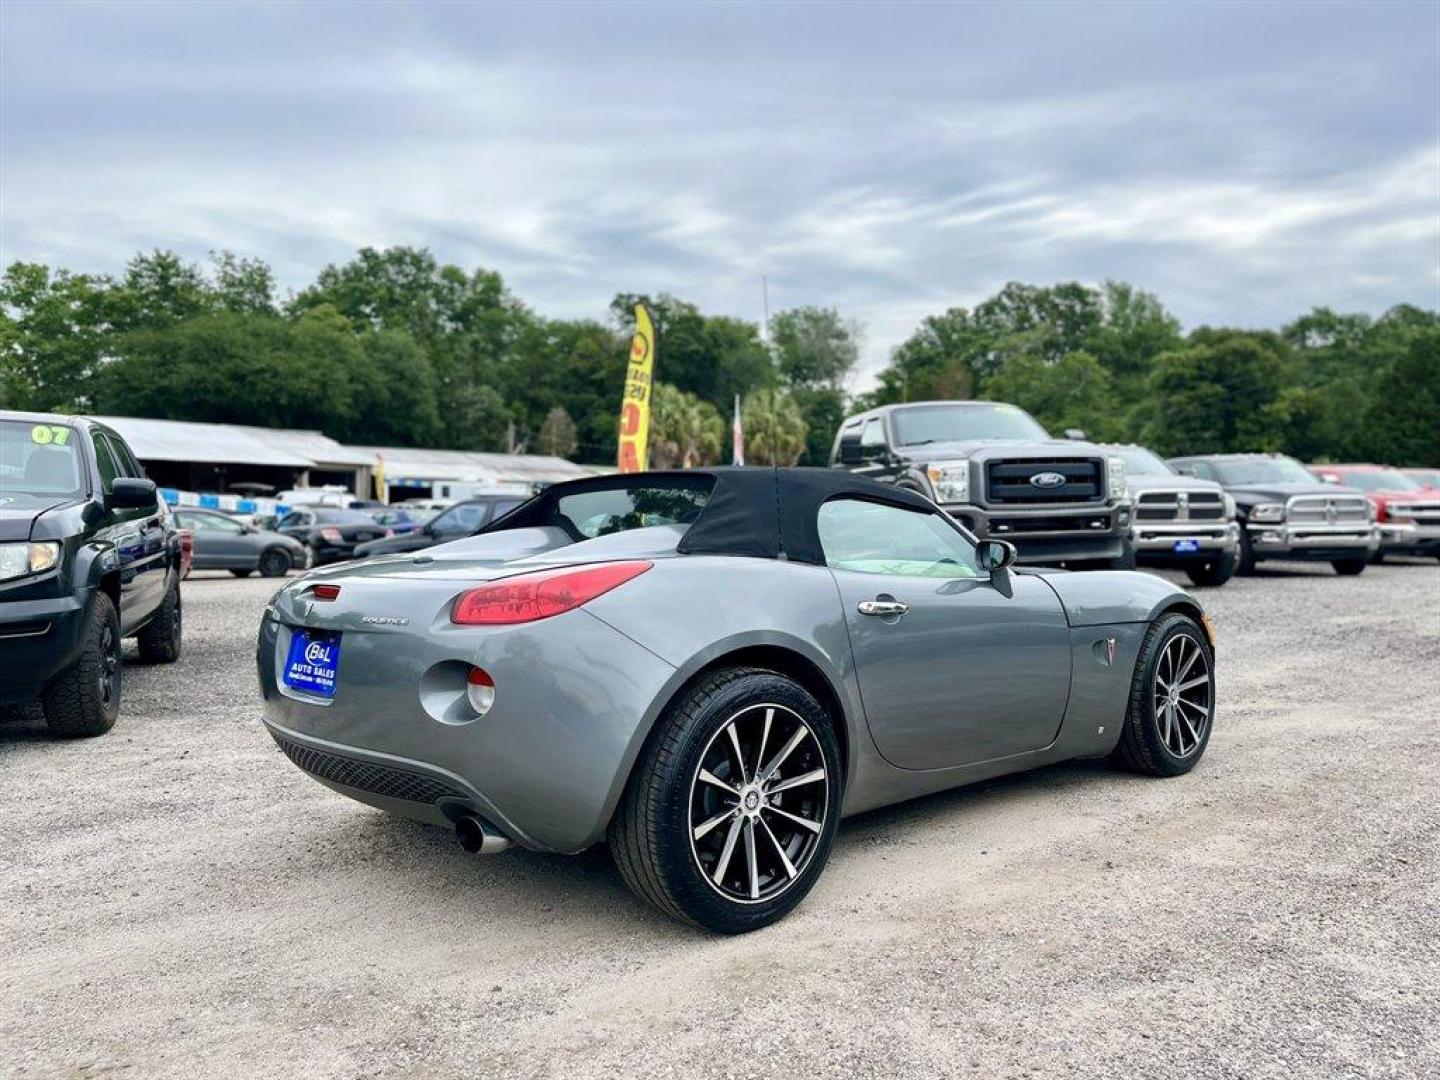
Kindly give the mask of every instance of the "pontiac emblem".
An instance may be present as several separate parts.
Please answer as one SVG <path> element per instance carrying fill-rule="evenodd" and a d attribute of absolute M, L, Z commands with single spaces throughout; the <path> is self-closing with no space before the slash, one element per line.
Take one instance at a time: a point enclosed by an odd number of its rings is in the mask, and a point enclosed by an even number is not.
<path fill-rule="evenodd" d="M 1057 472 L 1050 471 L 1033 474 L 1029 479 L 1029 483 L 1033 486 L 1043 488 L 1051 488 L 1060 486 L 1066 483 L 1066 476 Z"/>

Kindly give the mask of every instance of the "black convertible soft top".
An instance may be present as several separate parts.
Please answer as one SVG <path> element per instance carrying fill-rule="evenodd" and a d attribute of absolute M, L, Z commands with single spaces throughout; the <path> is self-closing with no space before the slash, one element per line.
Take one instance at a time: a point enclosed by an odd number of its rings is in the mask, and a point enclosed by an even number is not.
<path fill-rule="evenodd" d="M 481 533 L 554 524 L 554 506 L 559 499 L 575 493 L 633 488 L 712 489 L 708 500 L 677 546 L 679 553 L 781 558 L 824 566 L 825 560 L 817 530 L 817 514 L 822 503 L 840 496 L 934 513 L 935 505 L 917 493 L 872 481 L 838 468 L 720 467 L 679 471 L 657 471 L 588 478 L 555 484 L 484 529 Z"/>

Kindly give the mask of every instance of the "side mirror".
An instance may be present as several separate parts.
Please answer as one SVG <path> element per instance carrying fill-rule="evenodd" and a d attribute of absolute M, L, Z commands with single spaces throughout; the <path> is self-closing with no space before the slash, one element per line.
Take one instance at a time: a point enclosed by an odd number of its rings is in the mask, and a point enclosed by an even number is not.
<path fill-rule="evenodd" d="M 1087 441 L 1087 434 L 1083 429 L 1071 428 L 1065 429 L 1064 434 L 1066 439 L 1074 441 Z"/>
<path fill-rule="evenodd" d="M 1002 595 L 1008 598 L 1013 597 L 1013 588 L 1008 569 L 1015 564 L 1018 554 L 1014 545 L 1006 541 L 994 540 L 981 540 L 977 547 L 977 561 L 980 568 L 989 572 L 991 585 Z"/>
<path fill-rule="evenodd" d="M 117 478 L 112 483 L 111 491 L 106 500 L 107 506 L 112 509 L 137 509 L 154 507 L 157 503 L 157 491 L 155 483 L 147 479 L 127 478 Z"/>
<path fill-rule="evenodd" d="M 1327 484 L 1338 485 L 1341 483 L 1340 477 L 1334 474 L 1325 474 L 1319 474 L 1320 481 Z"/>
<path fill-rule="evenodd" d="M 1177 474 L 1181 475 L 1195 477 L 1199 475 L 1193 466 L 1185 465 L 1177 465 L 1172 466 Z"/>
<path fill-rule="evenodd" d="M 840 444 L 838 459 L 842 465 L 854 465 L 862 463 L 863 456 L 859 442 L 858 438 L 849 440 L 842 440 Z"/>
<path fill-rule="evenodd" d="M 980 568 L 992 572 L 1007 569 L 1016 562 L 1018 554 L 1014 545 L 1006 541 L 996 540 L 985 540 L 979 542 L 977 549 L 977 558 Z"/>

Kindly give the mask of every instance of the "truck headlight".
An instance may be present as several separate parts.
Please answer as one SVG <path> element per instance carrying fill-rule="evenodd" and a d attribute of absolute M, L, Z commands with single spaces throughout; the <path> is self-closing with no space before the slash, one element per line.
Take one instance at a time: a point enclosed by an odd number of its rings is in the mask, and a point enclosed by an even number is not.
<path fill-rule="evenodd" d="M 1283 521 L 1285 517 L 1285 505 L 1277 503 L 1257 504 L 1251 511 L 1249 517 L 1251 521 L 1262 523 L 1277 522 Z"/>
<path fill-rule="evenodd" d="M 1126 477 L 1124 461 L 1121 457 L 1111 456 L 1107 461 L 1108 499 L 1123 499 L 1126 495 Z"/>
<path fill-rule="evenodd" d="M 14 543 L 0 545 L 0 581 L 48 571 L 59 563 L 60 545 L 55 542 L 33 542 L 29 543 Z"/>
<path fill-rule="evenodd" d="M 942 504 L 967 502 L 969 498 L 969 461 L 955 461 L 953 462 L 935 462 L 928 465 L 926 470 L 927 476 L 935 493 L 936 502 Z"/>
<path fill-rule="evenodd" d="M 1222 495 L 1223 514 L 1226 519 L 1234 519 L 1237 514 L 1237 507 L 1235 499 L 1227 493 Z"/>

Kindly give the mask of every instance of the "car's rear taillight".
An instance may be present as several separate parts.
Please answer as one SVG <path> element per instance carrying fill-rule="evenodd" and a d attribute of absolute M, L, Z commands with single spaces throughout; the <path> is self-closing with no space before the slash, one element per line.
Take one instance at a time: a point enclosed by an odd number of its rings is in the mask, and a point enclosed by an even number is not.
<path fill-rule="evenodd" d="M 332 601 L 338 598 L 340 591 L 340 586 L 329 584 L 316 584 L 310 588 L 309 594 L 313 600 L 324 601 Z"/>
<path fill-rule="evenodd" d="M 343 537 L 341 531 L 335 528 L 322 528 L 320 534 L 324 539 L 333 543 L 339 543 L 343 541 Z"/>
<path fill-rule="evenodd" d="M 456 600 L 452 613 L 452 622 L 462 625 L 508 625 L 548 618 L 574 609 L 651 569 L 654 564 L 648 561 L 627 561 L 576 567 L 568 567 L 520 575 L 482 586 L 463 594 Z"/>

